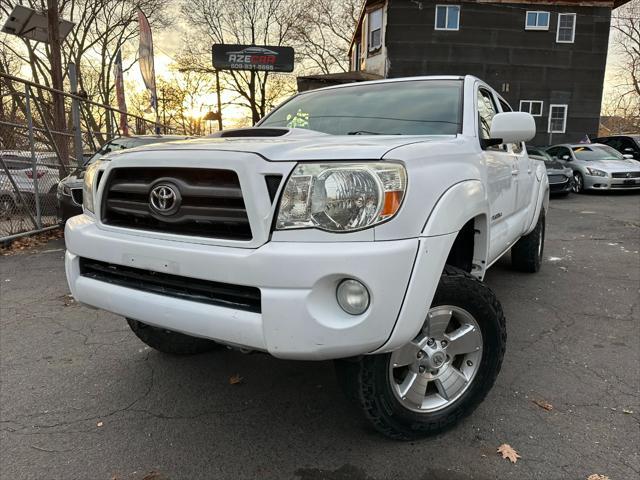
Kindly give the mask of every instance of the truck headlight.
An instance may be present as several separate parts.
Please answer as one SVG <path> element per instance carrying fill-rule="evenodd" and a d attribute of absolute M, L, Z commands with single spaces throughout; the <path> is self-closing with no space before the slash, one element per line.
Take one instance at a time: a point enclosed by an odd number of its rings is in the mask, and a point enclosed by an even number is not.
<path fill-rule="evenodd" d="M 87 168 L 84 176 L 83 191 L 83 208 L 92 213 L 95 213 L 94 202 L 94 186 L 96 175 L 100 168 L 105 162 L 101 161 L 97 161 L 90 164 Z"/>
<path fill-rule="evenodd" d="M 607 175 L 608 174 L 604 171 L 592 168 L 587 167 L 586 169 L 589 175 L 594 176 L 602 177 L 606 177 Z"/>
<path fill-rule="evenodd" d="M 334 232 L 344 232 L 358 230 L 370 227 L 393 217 L 401 206 L 407 186 L 406 170 L 401 164 L 387 162 L 371 162 L 367 163 L 304 163 L 297 166 L 288 180 L 281 198 L 276 225 L 276 229 L 313 228 Z"/>

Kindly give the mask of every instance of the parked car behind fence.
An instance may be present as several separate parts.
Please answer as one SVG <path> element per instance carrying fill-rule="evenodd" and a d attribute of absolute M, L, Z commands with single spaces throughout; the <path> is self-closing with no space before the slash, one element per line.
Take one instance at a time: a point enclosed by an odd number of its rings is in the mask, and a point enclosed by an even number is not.
<path fill-rule="evenodd" d="M 83 189 L 84 168 L 80 168 L 59 182 L 57 189 L 58 216 L 63 224 L 69 218 L 82 213 Z M 95 153 L 86 160 L 85 167 L 109 153 L 113 151 L 128 149 L 155 143 L 162 143 L 171 141 L 184 140 L 190 138 L 186 136 L 170 135 L 139 135 L 133 136 L 115 138 L 106 143 Z"/>

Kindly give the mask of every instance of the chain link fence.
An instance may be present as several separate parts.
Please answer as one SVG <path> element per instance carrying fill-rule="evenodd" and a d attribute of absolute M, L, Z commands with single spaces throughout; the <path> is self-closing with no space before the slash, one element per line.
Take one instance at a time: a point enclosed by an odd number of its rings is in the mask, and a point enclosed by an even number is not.
<path fill-rule="evenodd" d="M 78 95 L 59 91 L 0 72 L 0 243 L 21 236 L 40 232 L 59 226 L 58 203 L 58 185 L 61 179 L 84 168 L 85 159 L 95 152 L 106 142 L 121 135 L 119 118 L 124 113 L 110 106 L 97 103 Z M 126 114 L 128 128 L 137 135 L 152 134 L 160 128 L 166 133 L 171 133 L 169 129 L 139 116 Z M 61 131 L 54 130 L 54 94 L 64 99 L 64 114 L 66 127 Z"/>

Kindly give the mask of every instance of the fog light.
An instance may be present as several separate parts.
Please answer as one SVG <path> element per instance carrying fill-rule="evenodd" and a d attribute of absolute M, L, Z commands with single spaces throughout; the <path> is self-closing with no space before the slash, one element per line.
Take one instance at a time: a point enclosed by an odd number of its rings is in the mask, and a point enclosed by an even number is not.
<path fill-rule="evenodd" d="M 352 315 L 359 315 L 365 312 L 369 306 L 370 298 L 367 288 L 359 281 L 351 279 L 344 279 L 337 287 L 336 295 L 338 303 L 345 312 Z"/>

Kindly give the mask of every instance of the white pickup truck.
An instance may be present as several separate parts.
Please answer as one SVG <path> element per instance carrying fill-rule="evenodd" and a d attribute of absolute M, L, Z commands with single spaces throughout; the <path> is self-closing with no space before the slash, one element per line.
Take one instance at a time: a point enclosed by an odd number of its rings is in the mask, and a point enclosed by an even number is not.
<path fill-rule="evenodd" d="M 148 345 L 167 354 L 196 354 L 221 345 L 264 352 L 285 359 L 336 360 L 338 380 L 379 432 L 397 439 L 416 438 L 443 430 L 470 412 L 482 401 L 497 377 L 505 351 L 506 329 L 501 305 L 482 280 L 488 267 L 510 250 L 513 266 L 523 271 L 537 272 L 542 258 L 549 188 L 544 163 L 529 158 L 523 143 L 534 136 L 535 126 L 531 115 L 514 111 L 493 89 L 475 77 L 411 77 L 339 86 L 298 94 L 273 111 L 254 128 L 227 131 L 208 138 L 155 145 L 112 154 L 90 166 L 85 176 L 84 213 L 66 222 L 66 274 L 73 296 L 80 302 L 124 316 L 135 334 Z"/>

